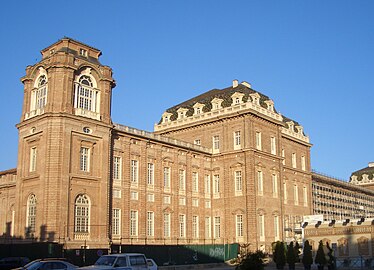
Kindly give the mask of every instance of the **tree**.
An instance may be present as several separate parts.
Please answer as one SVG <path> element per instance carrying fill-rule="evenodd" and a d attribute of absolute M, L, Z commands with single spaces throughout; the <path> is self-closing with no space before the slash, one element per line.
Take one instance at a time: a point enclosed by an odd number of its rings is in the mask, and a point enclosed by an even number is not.
<path fill-rule="evenodd" d="M 235 269 L 238 270 L 263 270 L 265 265 L 264 262 L 265 255 L 262 251 L 258 250 L 255 252 L 250 252 L 244 255 L 241 260 L 239 264 L 237 265 Z"/>
<path fill-rule="evenodd" d="M 313 265 L 313 260 L 312 249 L 311 245 L 310 245 L 308 240 L 306 240 L 304 244 L 303 251 L 303 256 L 302 261 L 305 270 L 310 270 L 311 268 L 312 263 Z"/>
<path fill-rule="evenodd" d="M 285 247 L 283 242 L 277 241 L 276 243 L 274 252 L 273 256 L 273 260 L 275 261 L 277 269 L 283 269 L 286 263 L 286 260 Z"/>
<path fill-rule="evenodd" d="M 315 258 L 315 263 L 318 264 L 318 270 L 323 270 L 324 268 L 324 264 L 325 266 L 327 262 L 323 248 L 323 244 L 321 239 L 319 242 L 319 244 Z"/>
<path fill-rule="evenodd" d="M 296 259 L 295 248 L 293 242 L 291 242 L 288 247 L 287 252 L 287 261 L 290 270 L 294 270 L 295 268 Z"/>

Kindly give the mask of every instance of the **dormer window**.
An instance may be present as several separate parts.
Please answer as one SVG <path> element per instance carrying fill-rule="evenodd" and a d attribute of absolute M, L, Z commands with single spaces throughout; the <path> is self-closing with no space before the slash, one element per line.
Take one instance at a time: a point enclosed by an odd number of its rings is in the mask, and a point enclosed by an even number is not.
<path fill-rule="evenodd" d="M 260 105 L 260 95 L 257 93 L 252 93 L 254 94 L 250 94 L 250 96 L 252 100 L 253 103 L 257 105 Z"/>
<path fill-rule="evenodd" d="M 178 115 L 178 119 L 182 119 L 186 117 L 186 112 L 189 110 L 185 108 L 179 108 L 177 111 Z"/>
<path fill-rule="evenodd" d="M 194 115 L 197 115 L 203 113 L 203 109 L 204 105 L 205 104 L 197 103 L 193 106 L 194 110 Z"/>
<path fill-rule="evenodd" d="M 79 49 L 81 50 L 79 52 L 81 56 L 87 57 L 87 50 L 83 49 Z"/>
<path fill-rule="evenodd" d="M 303 134 L 303 127 L 298 125 L 297 127 L 296 125 L 297 133 L 302 134 Z"/>
<path fill-rule="evenodd" d="M 162 116 L 162 122 L 165 123 L 170 122 L 172 114 L 167 112 L 165 112 Z"/>
<path fill-rule="evenodd" d="M 222 108 L 222 105 L 221 105 L 223 101 L 223 99 L 215 98 L 211 101 L 212 106 L 212 110 L 217 110 Z"/>
<path fill-rule="evenodd" d="M 265 102 L 266 106 L 267 104 L 267 109 L 270 111 L 274 112 L 274 102 L 272 100 L 268 100 L 266 101 Z"/>
<path fill-rule="evenodd" d="M 237 105 L 242 103 L 243 101 L 244 94 L 242 93 L 236 92 L 231 96 L 233 103 L 233 105 Z"/>
<path fill-rule="evenodd" d="M 294 131 L 294 122 L 292 121 L 288 121 L 287 123 L 290 130 L 293 131 Z"/>

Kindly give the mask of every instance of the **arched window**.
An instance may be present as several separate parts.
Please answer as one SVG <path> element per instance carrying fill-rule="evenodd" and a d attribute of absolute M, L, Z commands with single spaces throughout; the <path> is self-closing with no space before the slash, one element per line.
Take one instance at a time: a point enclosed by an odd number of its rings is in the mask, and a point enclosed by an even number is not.
<path fill-rule="evenodd" d="M 99 109 L 100 93 L 96 87 L 96 82 L 94 78 L 88 75 L 82 75 L 77 78 L 75 83 L 74 102 L 74 107 L 80 110 L 80 114 L 85 116 L 90 117 L 96 118 L 96 114 L 91 114 L 86 112 L 99 113 Z"/>
<path fill-rule="evenodd" d="M 27 216 L 26 220 L 27 224 L 26 223 L 27 233 L 33 233 L 35 232 L 36 224 L 35 226 L 36 216 L 36 201 L 37 203 L 36 196 L 33 194 L 31 194 L 28 199 L 27 202 Z"/>
<path fill-rule="evenodd" d="M 77 197 L 75 201 L 75 209 L 74 218 L 75 216 L 74 232 L 79 233 L 88 233 L 89 231 L 90 208 L 90 201 L 87 195 L 82 194 L 78 196 Z"/>

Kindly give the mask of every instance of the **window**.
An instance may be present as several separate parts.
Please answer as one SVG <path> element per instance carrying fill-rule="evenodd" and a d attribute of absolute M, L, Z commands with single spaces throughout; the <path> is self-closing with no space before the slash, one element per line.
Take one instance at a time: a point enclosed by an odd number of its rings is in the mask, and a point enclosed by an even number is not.
<path fill-rule="evenodd" d="M 296 168 L 296 153 L 292 153 L 292 167 L 295 168 Z"/>
<path fill-rule="evenodd" d="M 275 137 L 271 137 L 271 154 L 276 155 L 276 141 Z"/>
<path fill-rule="evenodd" d="M 298 190 L 298 186 L 296 185 L 294 185 L 294 203 L 295 205 L 299 205 L 299 201 Z"/>
<path fill-rule="evenodd" d="M 258 171 L 257 173 L 258 185 L 258 195 L 263 195 L 263 173 L 262 171 Z"/>
<path fill-rule="evenodd" d="M 90 171 L 89 170 L 89 159 L 90 149 L 86 147 L 81 147 L 80 150 L 80 170 L 86 172 Z"/>
<path fill-rule="evenodd" d="M 206 200 L 205 203 L 205 208 L 209 209 L 210 207 L 211 209 L 211 201 L 210 200 Z"/>
<path fill-rule="evenodd" d="M 113 179 L 116 180 L 120 180 L 121 178 L 121 157 L 115 156 L 114 155 L 113 162 Z"/>
<path fill-rule="evenodd" d="M 235 171 L 234 173 L 235 181 L 234 179 L 235 185 L 235 193 L 237 194 L 241 194 L 242 192 L 242 172 L 240 171 Z"/>
<path fill-rule="evenodd" d="M 307 207 L 308 205 L 308 194 L 307 187 L 303 187 L 304 206 Z"/>
<path fill-rule="evenodd" d="M 136 191 L 131 191 L 130 194 L 130 199 L 133 200 L 138 200 L 138 192 Z"/>
<path fill-rule="evenodd" d="M 179 188 L 181 191 L 185 191 L 186 189 L 186 183 L 185 174 L 185 170 L 179 170 Z"/>
<path fill-rule="evenodd" d="M 258 150 L 262 150 L 262 139 L 261 132 L 258 132 L 257 130 L 256 135 L 256 149 Z"/>
<path fill-rule="evenodd" d="M 279 239 L 279 218 L 278 216 L 274 216 L 274 233 L 275 241 L 278 241 Z"/>
<path fill-rule="evenodd" d="M 170 233 L 171 229 L 170 231 L 171 227 L 170 229 L 171 224 L 170 219 L 170 213 L 164 213 L 163 215 L 164 227 L 163 225 L 164 229 L 164 237 L 170 237 Z"/>
<path fill-rule="evenodd" d="M 304 172 L 306 169 L 306 163 L 305 156 L 301 156 L 301 168 Z"/>
<path fill-rule="evenodd" d="M 239 131 L 235 131 L 234 134 L 234 149 L 240 149 L 241 145 L 241 132 Z"/>
<path fill-rule="evenodd" d="M 138 183 L 138 161 L 136 160 L 131 160 L 131 168 L 130 181 L 133 183 Z"/>
<path fill-rule="evenodd" d="M 236 215 L 236 237 L 243 237 L 243 215 Z"/>
<path fill-rule="evenodd" d="M 217 135 L 213 136 L 212 141 L 213 139 L 213 152 L 215 153 L 219 152 L 220 144 L 219 137 L 220 136 Z"/>
<path fill-rule="evenodd" d="M 75 84 L 75 88 L 74 107 L 80 109 L 85 110 L 83 111 L 99 112 L 99 91 L 94 87 L 95 85 L 94 81 L 91 77 L 86 75 L 81 75 L 78 79 Z"/>
<path fill-rule="evenodd" d="M 181 238 L 185 238 L 186 236 L 186 216 L 184 215 L 179 215 L 179 237 Z"/>
<path fill-rule="evenodd" d="M 201 140 L 199 139 L 195 139 L 194 142 L 195 145 L 201 145 Z"/>
<path fill-rule="evenodd" d="M 164 196 L 164 204 L 170 204 L 171 200 L 171 197 L 169 196 Z"/>
<path fill-rule="evenodd" d="M 277 176 L 276 174 L 272 174 L 272 179 L 273 197 L 276 198 L 278 197 L 278 181 Z"/>
<path fill-rule="evenodd" d="M 287 199 L 288 201 L 287 194 L 288 196 L 287 191 L 287 185 L 284 181 L 283 185 L 284 195 L 284 203 L 287 204 Z"/>
<path fill-rule="evenodd" d="M 281 155 L 283 159 L 282 160 L 282 165 L 285 165 L 285 151 L 286 150 L 282 149 Z"/>
<path fill-rule="evenodd" d="M 43 109 L 46 105 L 47 101 L 47 78 L 45 75 L 41 75 L 38 79 L 37 89 L 32 93 L 33 97 L 32 106 L 31 106 L 33 110 L 39 110 Z"/>
<path fill-rule="evenodd" d="M 154 236 L 154 212 L 148 211 L 147 214 L 147 236 Z"/>
<path fill-rule="evenodd" d="M 216 238 L 216 239 L 221 237 L 221 233 L 220 235 L 221 229 L 221 225 L 220 227 L 221 222 L 221 218 L 219 216 L 215 216 L 217 217 L 214 217 L 214 238 Z"/>
<path fill-rule="evenodd" d="M 214 194 L 217 198 L 217 195 L 219 198 L 220 188 L 220 179 L 219 175 L 214 175 Z"/>
<path fill-rule="evenodd" d="M 210 239 L 211 237 L 211 217 L 205 217 L 205 237 L 206 239 Z"/>
<path fill-rule="evenodd" d="M 196 172 L 192 172 L 192 191 L 194 192 L 198 192 L 198 173 Z"/>
<path fill-rule="evenodd" d="M 75 201 L 75 217 L 74 232 L 79 233 L 87 233 L 89 232 L 89 228 L 90 208 L 90 203 L 89 199 L 87 195 L 82 194 L 78 196 L 77 197 Z"/>
<path fill-rule="evenodd" d="M 186 205 L 186 198 L 184 197 L 180 197 L 179 200 L 179 205 Z"/>
<path fill-rule="evenodd" d="M 150 202 L 154 202 L 154 194 L 148 194 L 147 197 L 147 201 Z"/>
<path fill-rule="evenodd" d="M 199 199 L 197 198 L 192 198 L 192 206 L 194 207 L 198 207 L 199 205 Z"/>
<path fill-rule="evenodd" d="M 36 201 L 37 203 L 36 196 L 33 194 L 31 194 L 28 199 L 27 204 L 27 217 L 26 222 L 27 220 L 26 228 L 27 226 L 27 233 L 34 233 L 36 230 Z"/>
<path fill-rule="evenodd" d="M 192 236 L 194 239 L 198 239 L 199 237 L 199 217 L 197 216 L 192 216 Z"/>
<path fill-rule="evenodd" d="M 81 48 L 79 51 L 80 55 L 83 56 L 87 57 L 87 50 Z"/>
<path fill-rule="evenodd" d="M 261 214 L 259 216 L 259 233 L 260 241 L 265 241 L 265 223 L 264 216 L 265 215 Z"/>
<path fill-rule="evenodd" d="M 132 210 L 130 212 L 130 236 L 137 236 L 138 234 L 138 211 Z"/>
<path fill-rule="evenodd" d="M 36 147 L 32 147 L 30 150 L 30 166 L 29 171 L 31 172 L 35 172 L 36 170 L 37 154 L 37 149 Z"/>
<path fill-rule="evenodd" d="M 164 188 L 170 188 L 170 167 L 164 167 Z"/>
<path fill-rule="evenodd" d="M 148 163 L 147 166 L 147 184 L 150 185 L 154 185 L 154 164 L 152 163 Z"/>
<path fill-rule="evenodd" d="M 211 188 L 210 185 L 211 185 L 210 181 L 211 183 L 210 179 L 210 175 L 205 175 L 205 190 L 204 190 L 206 195 L 210 195 L 211 193 Z"/>
<path fill-rule="evenodd" d="M 118 198 L 116 199 L 121 198 L 121 190 L 119 189 L 113 189 L 113 198 Z"/>
<path fill-rule="evenodd" d="M 112 214 L 112 233 L 113 235 L 118 236 L 120 235 L 121 215 L 121 209 L 114 208 Z"/>

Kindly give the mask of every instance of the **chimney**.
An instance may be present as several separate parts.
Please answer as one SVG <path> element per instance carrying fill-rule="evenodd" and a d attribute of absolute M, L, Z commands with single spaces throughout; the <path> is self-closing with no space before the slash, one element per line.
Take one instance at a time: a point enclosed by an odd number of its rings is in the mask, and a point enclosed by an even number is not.
<path fill-rule="evenodd" d="M 238 85 L 238 80 L 234 79 L 236 80 L 233 80 L 232 85 L 233 88 L 236 88 Z"/>

